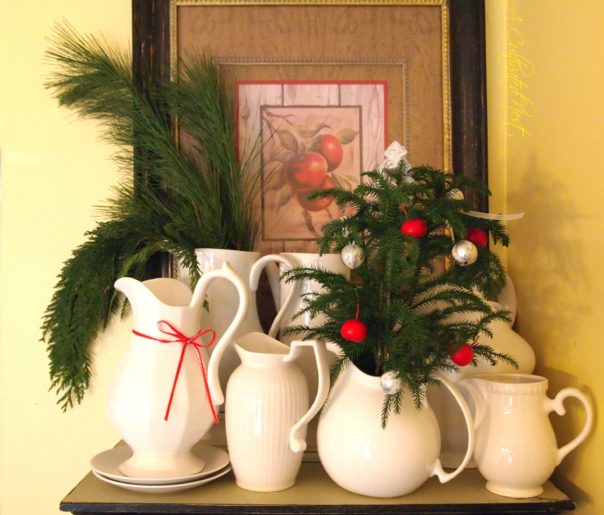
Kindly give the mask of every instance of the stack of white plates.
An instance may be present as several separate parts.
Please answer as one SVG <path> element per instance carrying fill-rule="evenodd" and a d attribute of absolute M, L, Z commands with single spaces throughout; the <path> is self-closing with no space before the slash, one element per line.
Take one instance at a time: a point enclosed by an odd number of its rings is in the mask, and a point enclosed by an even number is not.
<path fill-rule="evenodd" d="M 214 480 L 226 474 L 231 470 L 228 454 L 222 450 L 201 442 L 193 446 L 192 453 L 206 462 L 203 470 L 197 473 L 185 476 L 166 479 L 144 478 L 123 475 L 118 466 L 131 456 L 132 452 L 128 446 L 122 443 L 115 447 L 100 453 L 91 459 L 91 468 L 94 475 L 101 480 L 118 487 L 138 492 L 159 493 L 169 493 L 201 486 Z"/>

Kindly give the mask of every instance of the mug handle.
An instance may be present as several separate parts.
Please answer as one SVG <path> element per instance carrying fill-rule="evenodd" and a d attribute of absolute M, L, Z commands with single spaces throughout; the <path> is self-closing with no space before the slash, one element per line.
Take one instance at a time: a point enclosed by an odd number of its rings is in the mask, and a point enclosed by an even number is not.
<path fill-rule="evenodd" d="M 296 266 L 290 258 L 277 254 L 270 254 L 262 257 L 253 264 L 250 273 L 249 283 L 252 294 L 255 294 L 258 288 L 259 279 L 262 271 L 269 262 L 278 262 L 290 268 L 294 268 Z M 291 303 L 299 296 L 299 292 L 300 286 L 299 281 L 296 281 L 287 296 L 281 308 L 277 313 L 268 332 L 269 337 L 276 338 L 281 325 L 282 320 L 290 307 Z M 277 288 L 272 285 L 273 297 L 278 306 L 276 294 Z"/>
<path fill-rule="evenodd" d="M 459 466 L 453 472 L 445 472 L 442 466 L 440 459 L 437 458 L 431 470 L 430 476 L 436 475 L 441 483 L 445 483 L 453 479 L 463 471 L 469 462 L 473 454 L 475 445 L 475 432 L 473 419 L 469 408 L 463 397 L 457 388 L 450 382 L 440 375 L 438 378 L 446 387 L 458 403 L 464 417 L 467 429 L 468 439 L 468 446 L 464 458 Z"/>
<path fill-rule="evenodd" d="M 329 392 L 330 381 L 329 380 L 329 367 L 326 346 L 324 342 L 312 340 L 304 341 L 295 340 L 290 343 L 290 351 L 283 359 L 284 362 L 291 362 L 298 358 L 301 354 L 302 347 L 312 347 L 315 356 L 318 374 L 318 383 L 317 394 L 312 404 L 308 410 L 292 427 L 289 434 L 289 443 L 291 450 L 295 453 L 303 452 L 306 448 L 306 439 L 299 436 L 300 433 L 315 415 L 319 412 L 326 400 Z"/>
<path fill-rule="evenodd" d="M 593 425 L 593 410 L 591 404 L 585 395 L 576 388 L 563 388 L 552 400 L 546 397 L 544 405 L 547 414 L 554 410 L 560 416 L 567 414 L 564 405 L 564 399 L 571 397 L 575 397 L 581 402 L 585 410 L 586 416 L 584 425 L 580 433 L 572 440 L 569 443 L 558 449 L 557 454 L 557 465 L 573 450 L 586 439 Z"/>

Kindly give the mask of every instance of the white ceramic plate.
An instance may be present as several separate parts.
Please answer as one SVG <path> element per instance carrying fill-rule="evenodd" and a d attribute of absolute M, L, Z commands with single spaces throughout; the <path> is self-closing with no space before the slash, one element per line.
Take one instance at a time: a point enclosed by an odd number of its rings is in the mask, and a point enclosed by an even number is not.
<path fill-rule="evenodd" d="M 131 456 L 132 452 L 129 446 L 123 443 L 113 448 L 98 454 L 91 459 L 91 469 L 95 474 L 114 481 L 137 485 L 169 485 L 185 483 L 209 476 L 219 471 L 228 465 L 230 461 L 227 452 L 202 442 L 198 442 L 191 451 L 195 456 L 204 460 L 206 464 L 203 470 L 195 474 L 171 478 L 144 478 L 123 475 L 118 466 Z"/>
<path fill-rule="evenodd" d="M 93 474 L 102 481 L 118 487 L 136 492 L 151 493 L 170 493 L 193 488 L 206 484 L 226 474 L 232 469 L 228 466 L 212 476 L 208 476 L 197 480 L 173 484 L 157 484 L 153 485 L 147 484 L 132 484 L 113 480 L 98 473 L 93 470 Z"/>

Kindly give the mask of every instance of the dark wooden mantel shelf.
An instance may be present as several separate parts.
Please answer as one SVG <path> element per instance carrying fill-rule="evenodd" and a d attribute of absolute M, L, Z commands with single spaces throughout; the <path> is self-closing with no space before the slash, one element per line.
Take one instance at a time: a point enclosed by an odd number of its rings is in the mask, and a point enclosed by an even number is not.
<path fill-rule="evenodd" d="M 105 483 L 89 474 L 62 500 L 60 510 L 84 515 L 121 513 L 119 514 L 297 514 L 301 513 L 330 514 L 419 514 L 423 515 L 440 514 L 527 514 L 562 513 L 575 508 L 574 502 L 549 482 L 545 486 L 545 491 L 540 497 L 528 499 L 511 499 L 492 494 L 484 488 L 484 481 L 476 470 L 466 470 L 457 478 L 447 484 L 442 485 L 434 478 L 430 479 L 417 491 L 402 497 L 391 499 L 381 499 L 359 496 L 343 490 L 331 481 L 319 463 L 304 462 L 296 484 L 293 488 L 281 492 L 269 493 L 250 492 L 236 487 L 232 472 L 212 483 L 193 489 L 169 494 L 146 494 L 127 491 Z"/>

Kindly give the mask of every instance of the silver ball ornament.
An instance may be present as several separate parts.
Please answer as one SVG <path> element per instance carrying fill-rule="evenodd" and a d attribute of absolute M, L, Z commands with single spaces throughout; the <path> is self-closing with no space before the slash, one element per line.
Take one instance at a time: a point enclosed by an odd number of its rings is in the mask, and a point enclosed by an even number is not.
<path fill-rule="evenodd" d="M 362 248 L 355 243 L 352 243 L 345 246 L 341 251 L 341 259 L 344 264 L 348 267 L 352 269 L 356 269 L 363 263 L 364 259 L 364 253 Z"/>
<path fill-rule="evenodd" d="M 452 249 L 452 256 L 456 263 L 460 266 L 468 266 L 476 262 L 478 256 L 478 252 L 477 248 L 475 244 L 467 240 L 461 240 L 455 244 Z"/>
<path fill-rule="evenodd" d="M 395 394 L 401 391 L 401 381 L 398 372 L 394 370 L 390 370 L 381 375 L 380 380 L 381 387 L 385 394 Z"/>

